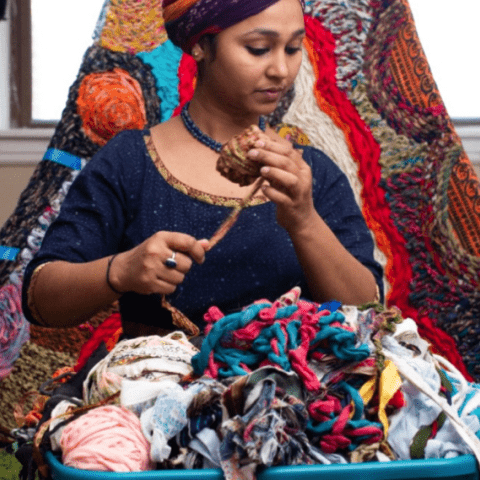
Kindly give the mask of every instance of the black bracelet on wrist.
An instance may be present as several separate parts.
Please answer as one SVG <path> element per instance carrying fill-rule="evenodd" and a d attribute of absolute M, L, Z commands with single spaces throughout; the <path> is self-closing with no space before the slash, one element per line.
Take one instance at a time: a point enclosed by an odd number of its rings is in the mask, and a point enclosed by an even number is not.
<path fill-rule="evenodd" d="M 109 258 L 107 266 L 106 275 L 106 282 L 110 289 L 115 293 L 119 295 L 124 295 L 122 294 L 126 292 L 121 292 L 116 289 L 112 284 L 109 277 L 110 277 L 110 271 L 111 265 L 113 261 L 118 254 L 115 254 Z"/>

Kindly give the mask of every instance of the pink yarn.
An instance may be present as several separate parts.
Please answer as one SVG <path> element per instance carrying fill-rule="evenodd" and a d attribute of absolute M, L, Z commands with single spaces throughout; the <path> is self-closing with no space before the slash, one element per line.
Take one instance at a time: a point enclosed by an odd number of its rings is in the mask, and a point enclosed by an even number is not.
<path fill-rule="evenodd" d="M 95 408 L 67 425 L 62 434 L 60 442 L 63 464 L 79 469 L 88 470 L 122 472 L 130 472 L 150 470 L 154 468 L 150 458 L 150 444 L 142 433 L 140 421 L 135 414 L 122 407 L 109 405 Z"/>

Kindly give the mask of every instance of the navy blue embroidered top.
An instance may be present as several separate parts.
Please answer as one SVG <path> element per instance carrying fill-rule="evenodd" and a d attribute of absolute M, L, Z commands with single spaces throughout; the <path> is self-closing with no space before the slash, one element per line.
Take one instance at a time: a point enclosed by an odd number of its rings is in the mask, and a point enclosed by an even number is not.
<path fill-rule="evenodd" d="M 159 230 L 184 232 L 198 239 L 210 238 L 231 211 L 231 205 L 238 201 L 190 190 L 184 185 L 173 181 L 169 173 L 151 152 L 151 142 L 148 131 L 131 130 L 120 133 L 93 157 L 74 181 L 62 205 L 60 214 L 47 231 L 40 250 L 26 268 L 23 289 L 23 309 L 29 322 L 36 323 L 28 308 L 27 295 L 30 280 L 35 268 L 47 261 L 62 260 L 73 262 L 89 261 L 133 248 Z M 225 314 L 235 311 L 261 298 L 274 300 L 295 286 L 301 286 L 303 298 L 312 298 L 289 236 L 275 221 L 275 204 L 269 200 L 257 200 L 242 211 L 237 222 L 220 243 L 206 254 L 206 261 L 201 265 L 194 264 L 184 281 L 167 300 L 196 324 L 203 328 L 203 315 L 211 305 L 217 305 Z M 351 254 L 372 271 L 383 297 L 382 268 L 373 258 L 373 240 L 355 200 L 347 178 L 325 154 L 313 147 L 302 147 L 304 160 L 312 167 L 314 204 L 320 215 Z M 126 293 L 119 299 L 122 319 L 161 327 L 161 295 L 142 296 L 135 293 Z"/>

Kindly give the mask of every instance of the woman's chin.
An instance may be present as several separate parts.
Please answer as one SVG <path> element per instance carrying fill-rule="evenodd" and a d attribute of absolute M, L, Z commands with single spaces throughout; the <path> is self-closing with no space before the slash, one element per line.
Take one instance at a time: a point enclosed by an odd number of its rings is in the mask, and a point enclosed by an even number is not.
<path fill-rule="evenodd" d="M 274 101 L 266 102 L 260 104 L 256 109 L 259 115 L 263 116 L 267 116 L 272 114 L 276 109 L 280 103 L 278 99 Z"/>

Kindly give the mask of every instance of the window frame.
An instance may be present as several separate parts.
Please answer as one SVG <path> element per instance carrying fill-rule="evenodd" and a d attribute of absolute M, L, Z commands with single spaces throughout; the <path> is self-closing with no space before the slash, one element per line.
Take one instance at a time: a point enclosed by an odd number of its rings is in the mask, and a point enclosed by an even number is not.
<path fill-rule="evenodd" d="M 32 55 L 31 14 L 31 9 L 30 0 L 15 0 L 10 2 L 9 14 L 10 20 L 10 122 L 11 128 L 44 128 L 55 127 L 58 121 L 44 121 L 32 119 Z"/>

